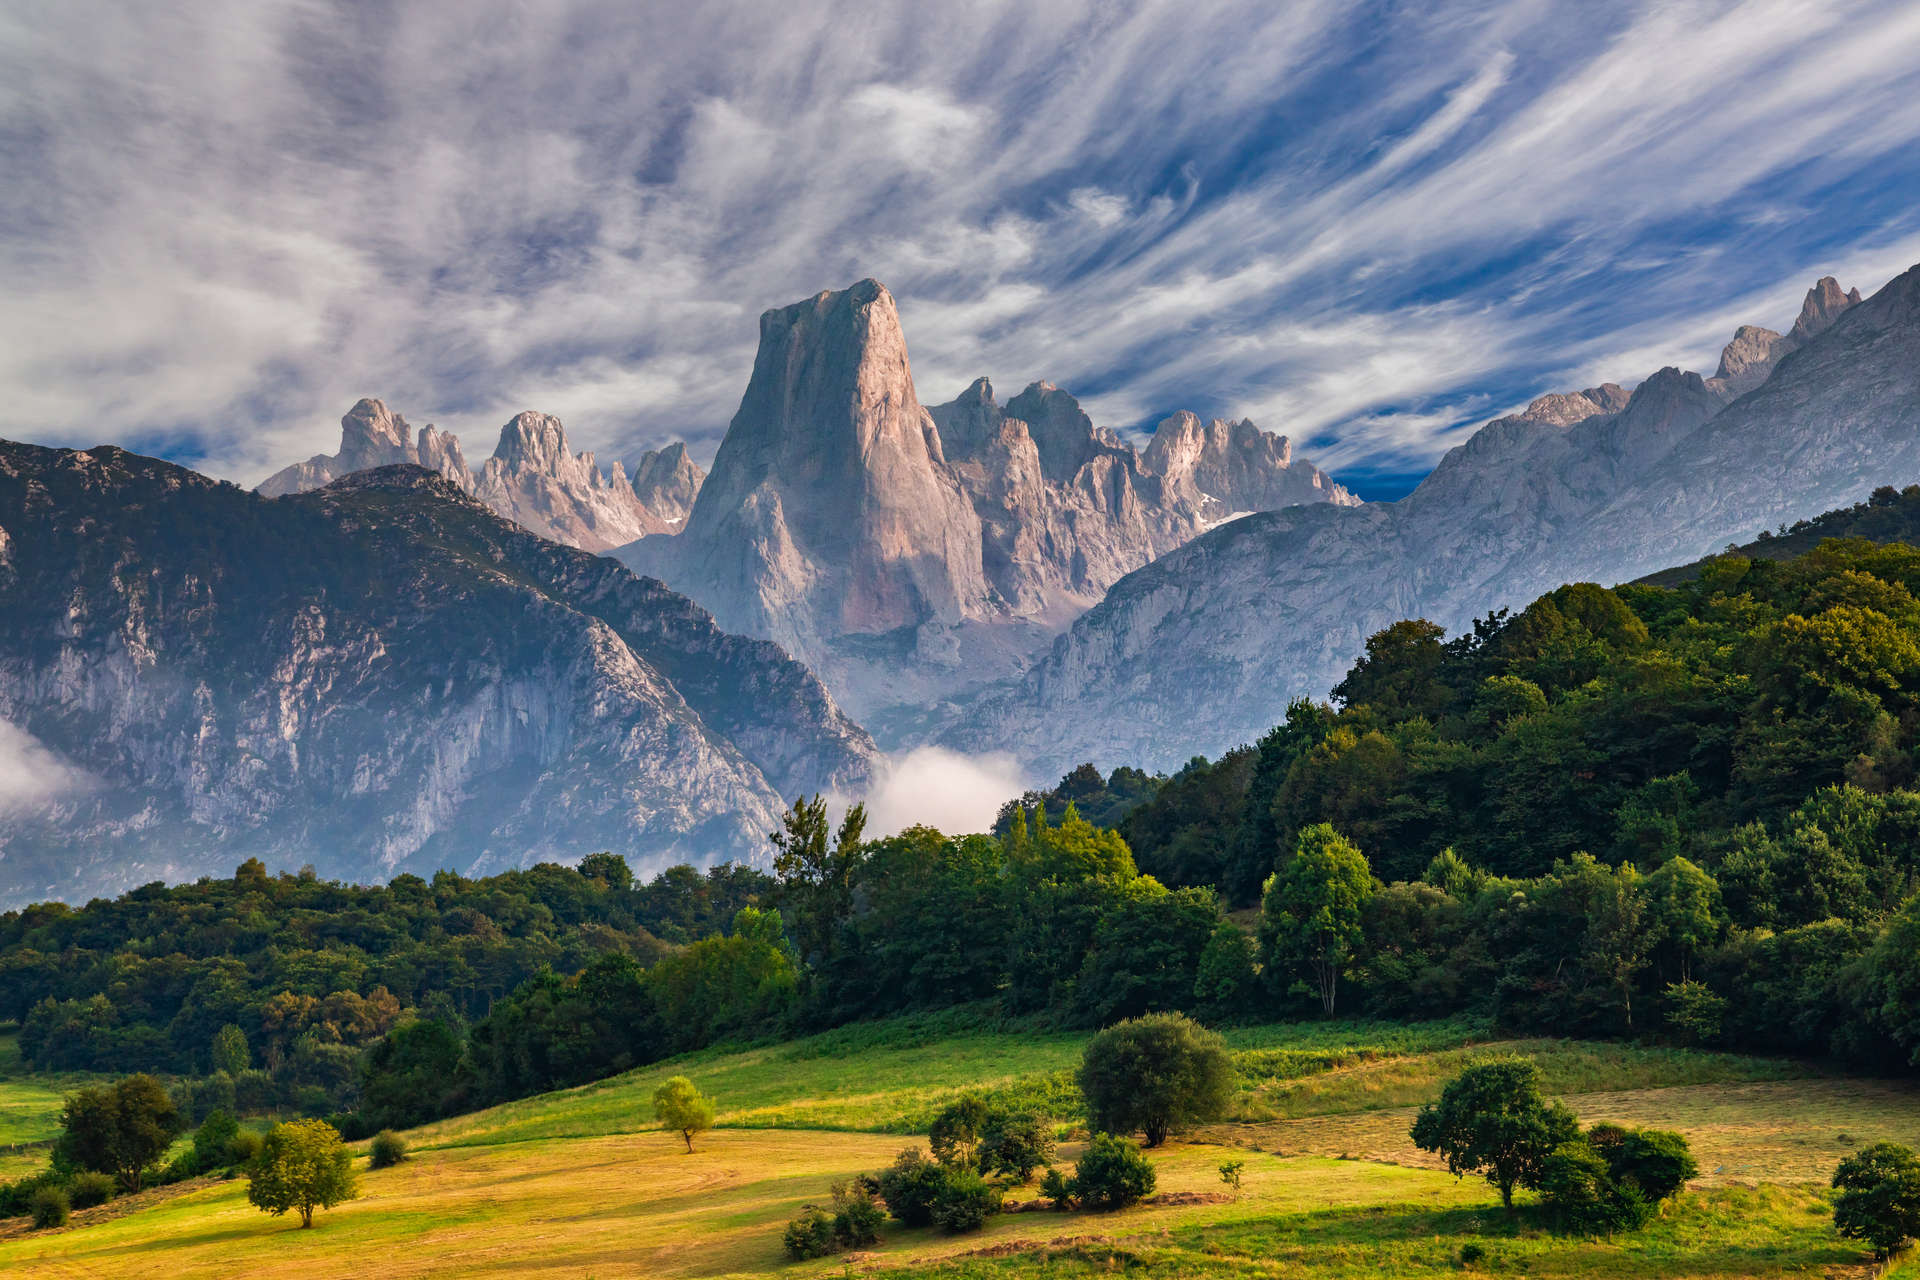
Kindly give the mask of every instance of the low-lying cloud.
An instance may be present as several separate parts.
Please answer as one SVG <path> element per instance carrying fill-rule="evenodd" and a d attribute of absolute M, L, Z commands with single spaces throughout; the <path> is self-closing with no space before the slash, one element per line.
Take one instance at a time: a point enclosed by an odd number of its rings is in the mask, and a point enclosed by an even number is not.
<path fill-rule="evenodd" d="M 93 784 L 90 775 L 67 762 L 23 729 L 5 720 L 0 720 L 0 816 L 15 816 L 43 808 L 55 800 L 87 790 Z"/>
<path fill-rule="evenodd" d="M 888 836 L 915 825 L 927 825 L 952 835 L 989 831 L 1002 804 L 1022 794 L 1028 785 L 1016 759 L 1007 752 L 970 756 L 937 746 L 923 746 L 889 758 L 880 777 L 866 798 L 869 836 Z"/>

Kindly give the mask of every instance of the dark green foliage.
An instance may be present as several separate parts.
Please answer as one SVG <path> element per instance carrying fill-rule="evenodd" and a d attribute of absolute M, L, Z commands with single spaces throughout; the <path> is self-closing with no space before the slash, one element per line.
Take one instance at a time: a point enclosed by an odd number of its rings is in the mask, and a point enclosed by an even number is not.
<path fill-rule="evenodd" d="M 113 1199 L 116 1191 L 116 1183 L 111 1175 L 97 1172 L 82 1172 L 74 1176 L 68 1184 L 67 1191 L 70 1206 L 75 1209 L 85 1209 L 108 1203 Z"/>
<path fill-rule="evenodd" d="M 1608 1125 L 1597 1125 L 1588 1131 L 1587 1141 L 1603 1155 L 1614 1178 L 1632 1185 L 1649 1204 L 1656 1205 L 1679 1193 L 1688 1181 L 1699 1173 L 1684 1136 L 1674 1132 L 1652 1129 L 1629 1129 Z"/>
<path fill-rule="evenodd" d="M 1516 1186 L 1537 1187 L 1547 1157 L 1561 1146 L 1580 1137 L 1576 1119 L 1562 1104 L 1546 1102 L 1540 1091 L 1540 1071 L 1531 1060 L 1515 1056 L 1489 1058 L 1470 1067 L 1445 1085 L 1440 1099 L 1421 1108 L 1410 1133 L 1418 1148 L 1442 1155 L 1455 1176 L 1478 1171 L 1499 1191 L 1504 1205 L 1511 1211 Z"/>
<path fill-rule="evenodd" d="M 938 1189 L 931 1206 L 932 1222 L 948 1234 L 958 1234 L 979 1230 L 989 1217 L 1001 1211 L 1003 1197 L 1000 1189 L 990 1184 L 975 1170 L 964 1168 L 944 1168 L 942 1172 Z"/>
<path fill-rule="evenodd" d="M 65 1226 L 71 1217 L 71 1208 L 66 1191 L 56 1186 L 42 1186 L 32 1192 L 29 1201 L 29 1214 L 32 1225 L 35 1229 L 47 1229 Z"/>
<path fill-rule="evenodd" d="M 1169 892 L 1152 879 L 1142 876 L 1112 894 L 1097 919 L 1080 972 L 1073 984 L 1073 1010 L 1081 1024 L 1095 1026 L 1151 1012 L 1176 1010 L 1193 1003 L 1195 979 L 1201 956 L 1220 922 L 1218 904 L 1211 888 L 1186 888 Z"/>
<path fill-rule="evenodd" d="M 374 1169 L 388 1168 L 403 1162 L 408 1158 L 407 1144 L 404 1139 L 390 1130 L 382 1130 L 373 1137 L 369 1149 L 370 1167 Z"/>
<path fill-rule="evenodd" d="M 201 1174 L 232 1166 L 235 1141 L 241 1132 L 238 1122 L 229 1111 L 217 1109 L 205 1119 L 194 1133 L 188 1163 L 192 1174 Z"/>
<path fill-rule="evenodd" d="M 1041 1181 L 1041 1195 L 1053 1203 L 1055 1208 L 1064 1210 L 1070 1206 L 1072 1195 L 1071 1178 L 1059 1169 L 1049 1166 Z"/>
<path fill-rule="evenodd" d="M 1216 1021 L 1246 1016 L 1254 1005 L 1257 979 L 1255 965 L 1257 953 L 1254 939 L 1231 921 L 1220 920 L 1216 924 L 1197 962 L 1193 992 L 1193 1003 L 1197 1012 Z"/>
<path fill-rule="evenodd" d="M 1254 748 L 1242 747 L 1227 752 L 1216 762 L 1198 756 L 1160 786 L 1152 798 L 1132 809 L 1120 823 L 1104 823 L 1083 804 L 1079 811 L 1098 825 L 1116 825 L 1133 850 L 1139 869 L 1170 886 L 1217 886 L 1227 880 L 1237 847 L 1240 821 L 1258 758 Z"/>
<path fill-rule="evenodd" d="M 84 1087 L 67 1098 L 62 1117 L 63 1131 L 56 1148 L 57 1156 L 75 1168 L 113 1174 L 128 1190 L 139 1191 L 146 1171 L 163 1156 L 181 1129 L 178 1110 L 167 1090 L 151 1075 L 138 1074 L 111 1085 Z"/>
<path fill-rule="evenodd" d="M 1908 1241 L 1920 1236 L 1920 1158 L 1909 1148 L 1889 1143 L 1878 1143 L 1840 1161 L 1831 1183 L 1838 1192 L 1833 1215 L 1838 1232 L 1845 1237 L 1866 1240 L 1882 1259 L 1890 1256 Z"/>
<path fill-rule="evenodd" d="M 878 1192 L 890 1215 L 909 1226 L 924 1226 L 932 1224 L 935 1204 L 944 1185 L 947 1169 L 916 1148 L 902 1151 L 891 1166 L 877 1175 Z"/>
<path fill-rule="evenodd" d="M 1104 779 L 1092 763 L 1083 763 L 1062 777 L 1058 785 L 1048 791 L 1031 791 L 1003 805 L 996 818 L 992 834 L 1003 839 L 1011 832 L 1017 815 L 1024 823 L 1030 810 L 1043 809 L 1047 823 L 1057 825 L 1071 804 L 1084 819 L 1100 827 L 1120 827 L 1131 812 L 1154 796 L 1164 781 L 1133 767 L 1120 766 Z"/>
<path fill-rule="evenodd" d="M 990 1114 L 982 1129 L 977 1164 L 982 1173 L 1006 1177 L 1021 1185 L 1030 1180 L 1035 1170 L 1049 1163 L 1053 1157 L 1056 1145 L 1051 1127 L 1041 1118 L 1031 1114 L 999 1112 Z"/>
<path fill-rule="evenodd" d="M 1607 1159 L 1586 1140 L 1574 1139 L 1555 1147 L 1541 1163 L 1535 1181 L 1557 1229 L 1571 1234 L 1606 1235 L 1639 1227 L 1651 1216 L 1652 1206 L 1633 1183 L 1614 1176 Z"/>
<path fill-rule="evenodd" d="M 1109 1211 L 1127 1207 L 1140 1201 L 1153 1192 L 1156 1184 L 1156 1172 L 1133 1139 L 1108 1133 L 1096 1133 L 1077 1162 L 1073 1176 L 1063 1185 L 1066 1196 L 1087 1211 Z"/>
<path fill-rule="evenodd" d="M 1079 1080 L 1092 1128 L 1113 1133 L 1145 1132 L 1148 1147 L 1160 1145 L 1173 1130 L 1214 1119 L 1223 1112 L 1231 1096 L 1235 1071 L 1223 1039 L 1181 1014 L 1155 1014 L 1118 1023 L 1092 1038 L 1084 1051 Z"/>
<path fill-rule="evenodd" d="M 831 1190 L 834 1204 L 833 1230 L 835 1240 L 841 1248 L 864 1248 L 877 1242 L 887 1212 L 876 1202 L 873 1191 L 861 1181 L 836 1183 Z"/>
<path fill-rule="evenodd" d="M 783 1242 L 786 1251 L 791 1258 L 797 1261 L 822 1257 L 834 1251 L 835 1243 L 834 1218 L 819 1206 L 807 1206 L 801 1215 L 789 1221 L 784 1231 Z"/>

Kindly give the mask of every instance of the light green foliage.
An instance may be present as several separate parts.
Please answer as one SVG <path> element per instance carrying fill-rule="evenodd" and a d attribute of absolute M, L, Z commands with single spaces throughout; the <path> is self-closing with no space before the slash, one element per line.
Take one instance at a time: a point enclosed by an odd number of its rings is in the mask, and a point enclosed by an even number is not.
<path fill-rule="evenodd" d="M 691 1080 L 683 1075 L 677 1075 L 667 1080 L 655 1089 L 652 1100 L 656 1120 L 666 1129 L 681 1135 L 688 1153 L 692 1153 L 694 1136 L 711 1128 L 714 1120 L 715 1108 L 713 1101 L 700 1093 Z"/>
<path fill-rule="evenodd" d="M 29 1217 L 34 1229 L 49 1229 L 65 1226 L 70 1219 L 71 1208 L 66 1191 L 56 1186 L 45 1186 L 33 1191 L 29 1203 Z"/>
<path fill-rule="evenodd" d="M 1267 883 L 1262 906 L 1261 942 L 1271 980 L 1277 983 L 1307 977 L 1326 1017 L 1334 1013 L 1339 980 L 1351 967 L 1363 938 L 1363 914 L 1366 904 L 1379 887 L 1359 849 L 1325 822 L 1302 830 L 1292 855 Z"/>
<path fill-rule="evenodd" d="M 230 1023 L 223 1026 L 215 1036 L 211 1049 L 211 1059 L 214 1069 L 236 1076 L 251 1066 L 251 1055 L 244 1032 L 236 1025 Z"/>
<path fill-rule="evenodd" d="M 259 1152 L 248 1169 L 247 1201 L 275 1217 L 291 1211 L 299 1214 L 303 1228 L 311 1228 L 315 1209 L 333 1207 L 358 1196 L 358 1187 L 349 1152 L 342 1143 L 338 1131 L 322 1120 L 301 1120 L 276 1125 L 266 1134 Z"/>
<path fill-rule="evenodd" d="M 1511 1056 L 1486 1059 L 1467 1069 L 1446 1085 L 1439 1100 L 1421 1108 L 1410 1133 L 1416 1147 L 1442 1155 L 1453 1174 L 1481 1172 L 1499 1192 L 1504 1206 L 1511 1210 L 1516 1186 L 1537 1186 L 1545 1160 L 1556 1148 L 1579 1137 L 1576 1119 L 1562 1104 L 1546 1102 L 1541 1093 L 1539 1068 L 1528 1059 Z"/>
<path fill-rule="evenodd" d="M 1230 1102 L 1235 1070 L 1222 1037 L 1179 1014 L 1156 1014 L 1122 1022 L 1092 1037 L 1083 1054 L 1079 1082 L 1092 1128 L 1115 1133 L 1145 1132 L 1148 1147 L 1161 1145 L 1171 1131 L 1218 1117 Z"/>
<path fill-rule="evenodd" d="M 1242 1178 L 1245 1165 L 1245 1160 L 1228 1160 L 1217 1166 L 1222 1183 L 1230 1188 L 1237 1195 L 1242 1187 Z"/>

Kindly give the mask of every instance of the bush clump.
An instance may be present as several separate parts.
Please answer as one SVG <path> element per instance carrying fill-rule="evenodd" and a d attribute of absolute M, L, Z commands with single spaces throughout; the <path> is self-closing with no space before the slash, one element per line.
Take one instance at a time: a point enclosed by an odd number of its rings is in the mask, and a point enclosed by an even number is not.
<path fill-rule="evenodd" d="M 42 1186 L 33 1192 L 29 1200 L 29 1215 L 34 1229 L 47 1229 L 66 1225 L 70 1218 L 71 1208 L 66 1190 L 56 1186 Z"/>
<path fill-rule="evenodd" d="M 784 1231 L 783 1244 L 788 1255 L 795 1260 L 806 1260 L 825 1256 L 834 1249 L 834 1225 L 832 1216 L 819 1206 L 807 1206 L 799 1216 L 789 1221 Z"/>
<path fill-rule="evenodd" d="M 1083 1209 L 1098 1211 L 1116 1210 L 1135 1204 L 1153 1192 L 1157 1180 L 1154 1168 L 1131 1138 L 1105 1133 L 1095 1134 L 1076 1165 L 1074 1175 L 1061 1186 L 1067 1198 Z"/>
<path fill-rule="evenodd" d="M 116 1188 L 115 1180 L 110 1174 L 89 1171 L 78 1174 L 70 1182 L 67 1189 L 68 1199 L 72 1208 L 81 1209 L 93 1207 L 107 1203 L 113 1199 Z"/>
<path fill-rule="evenodd" d="M 405 1140 L 390 1130 L 382 1130 L 372 1139 L 369 1150 L 370 1168 L 383 1169 L 399 1164 L 408 1159 L 408 1149 Z"/>
<path fill-rule="evenodd" d="M 933 1223 L 949 1234 L 960 1234 L 981 1229 L 988 1218 L 1002 1210 L 1003 1198 L 1001 1190 L 987 1182 L 978 1172 L 968 1169 L 946 1168 L 932 1206 Z"/>
<path fill-rule="evenodd" d="M 1636 1130 L 1605 1124 L 1593 1126 L 1584 1137 L 1559 1145 L 1542 1163 L 1537 1185 L 1559 1229 L 1575 1234 L 1607 1235 L 1645 1225 L 1661 1202 L 1678 1193 L 1698 1170 L 1685 1140 L 1680 1134 L 1657 1130 Z"/>

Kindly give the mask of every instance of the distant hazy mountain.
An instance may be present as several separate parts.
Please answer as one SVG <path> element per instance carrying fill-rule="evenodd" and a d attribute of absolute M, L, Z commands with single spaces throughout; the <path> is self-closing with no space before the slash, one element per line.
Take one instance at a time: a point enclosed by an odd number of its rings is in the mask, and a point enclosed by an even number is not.
<path fill-rule="evenodd" d="M 950 696 L 1020 670 L 1115 580 L 1236 514 L 1300 502 L 1351 505 L 1358 501 L 1306 461 L 1293 459 L 1288 442 L 1244 423 L 1204 425 L 1188 413 L 1167 420 L 1144 455 L 1092 422 L 1068 393 L 1038 382 L 1001 407 L 983 378 L 950 404 L 925 409 L 917 397 L 894 300 L 880 283 L 871 280 L 764 313 L 752 378 L 681 535 L 647 538 L 616 554 L 704 603 L 727 628 L 775 639 L 816 669 L 853 712 L 888 737 L 911 736 L 913 722 Z"/>
<path fill-rule="evenodd" d="M 335 455 L 319 455 L 278 472 L 258 486 L 260 492 L 270 497 L 310 490 L 364 469 L 395 464 L 416 464 L 440 474 L 502 516 L 543 537 L 591 551 L 605 551 L 646 535 L 674 534 L 682 526 L 704 477 L 680 443 L 643 455 L 630 481 L 619 465 L 604 473 L 592 453 L 572 454 L 560 420 L 544 414 L 523 411 L 504 426 L 492 457 L 476 472 L 467 467 L 458 438 L 428 425 L 415 437 L 407 422 L 378 399 L 362 399 L 342 419 L 342 445 Z"/>
<path fill-rule="evenodd" d="M 1645 380 L 1628 398 L 1614 385 L 1535 401 L 1525 413 L 1490 423 L 1450 453 L 1415 491 L 1400 502 L 1359 507 L 1305 506 L 1234 521 L 1120 580 L 1024 678 L 972 709 L 947 738 L 960 747 L 1010 747 L 1045 777 L 1083 760 L 1174 768 L 1197 751 L 1212 753 L 1255 738 L 1280 719 L 1294 695 L 1325 696 L 1374 631 L 1402 617 L 1424 617 L 1456 630 L 1490 610 L 1522 604 L 1567 580 L 1627 580 L 1754 535 L 1758 530 L 1853 502 L 1878 485 L 1920 479 L 1920 268 L 1913 269 L 1863 303 L 1827 278 L 1814 287 L 1789 335 L 1742 328 L 1711 381 L 1670 367 Z"/>
<path fill-rule="evenodd" d="M 272 499 L 111 447 L 79 452 L 0 443 L 0 727 L 37 738 L 41 757 L 59 759 L 66 786 L 0 812 L 0 905 L 38 896 L 83 897 L 145 882 L 227 871 L 247 856 L 362 879 L 409 871 L 494 869 L 613 848 L 643 868 L 761 854 L 786 798 L 818 789 L 860 791 L 876 760 L 873 745 L 807 670 L 769 643 L 726 634 L 693 602 L 604 558 L 542 540 L 499 518 L 448 480 L 411 465 L 364 471 L 317 491 Z"/>

